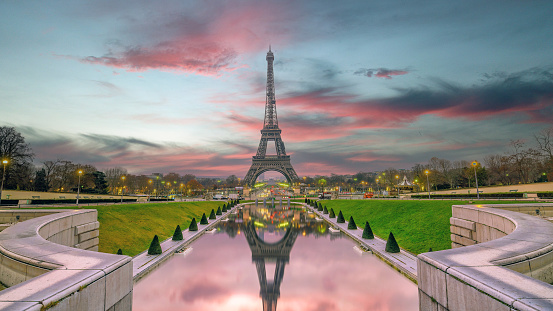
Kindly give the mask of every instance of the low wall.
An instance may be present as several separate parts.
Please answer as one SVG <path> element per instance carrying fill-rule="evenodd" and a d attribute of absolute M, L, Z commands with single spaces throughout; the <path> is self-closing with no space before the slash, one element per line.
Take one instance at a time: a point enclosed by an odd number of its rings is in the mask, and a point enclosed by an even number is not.
<path fill-rule="evenodd" d="M 99 224 L 96 210 L 18 210 L 16 211 L 0 211 L 0 220 L 15 223 L 0 233 L 0 282 L 10 287 L 0 292 L 0 309 L 19 310 L 132 310 L 132 264 L 131 257 L 94 252 L 98 249 Z"/>
<path fill-rule="evenodd" d="M 420 254 L 418 260 L 419 301 L 421 310 L 553 310 L 553 286 L 547 283 L 553 282 L 553 224 L 540 218 L 503 209 L 514 209 L 513 205 L 461 205 L 452 207 L 451 230 L 452 249 L 443 251 Z M 527 210 L 553 207 L 553 204 L 519 204 L 518 208 Z"/>

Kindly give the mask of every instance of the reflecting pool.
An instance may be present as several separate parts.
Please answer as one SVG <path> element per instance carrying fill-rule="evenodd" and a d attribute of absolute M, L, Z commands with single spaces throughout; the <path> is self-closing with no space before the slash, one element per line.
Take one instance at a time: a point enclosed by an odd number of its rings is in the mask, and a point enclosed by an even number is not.
<path fill-rule="evenodd" d="M 133 310 L 244 310 L 305 310 L 310 311 L 321 310 L 418 310 L 418 293 L 416 285 L 371 254 L 354 248 L 358 244 L 343 234 L 330 233 L 326 223 L 315 218 L 313 214 L 298 210 L 280 210 L 272 208 L 257 208 L 253 205 L 242 210 L 227 222 L 221 222 L 214 234 L 205 234 L 190 245 L 191 250 L 182 254 L 177 254 L 134 286 L 133 299 Z"/>

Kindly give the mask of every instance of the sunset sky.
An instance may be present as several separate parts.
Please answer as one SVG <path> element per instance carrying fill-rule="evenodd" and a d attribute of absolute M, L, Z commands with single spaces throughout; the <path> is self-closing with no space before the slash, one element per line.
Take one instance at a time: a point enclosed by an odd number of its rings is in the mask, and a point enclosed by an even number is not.
<path fill-rule="evenodd" d="M 256 150 L 263 122 L 266 78 L 266 54 L 270 44 L 274 53 L 277 108 L 282 137 L 298 176 L 380 170 L 391 167 L 408 169 L 435 156 L 452 160 L 483 160 L 485 155 L 507 152 L 509 140 L 526 139 L 530 147 L 534 133 L 553 125 L 553 1 L 254 1 L 109 1 L 0 1 L 0 126 L 13 126 L 24 135 L 34 151 L 37 165 L 46 160 L 64 159 L 104 169 L 121 165 L 132 173 L 191 173 L 201 176 L 245 176 Z"/>

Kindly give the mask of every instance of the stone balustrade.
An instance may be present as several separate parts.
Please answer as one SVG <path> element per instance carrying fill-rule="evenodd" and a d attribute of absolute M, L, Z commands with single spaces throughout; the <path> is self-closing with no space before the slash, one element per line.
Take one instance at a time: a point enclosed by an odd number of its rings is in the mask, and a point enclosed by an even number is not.
<path fill-rule="evenodd" d="M 0 233 L 0 282 L 10 287 L 0 292 L 0 310 L 132 310 L 132 263 L 130 257 L 97 252 L 99 227 L 96 210 L 9 210 L 0 212 L 0 220 L 13 224 Z"/>
<path fill-rule="evenodd" d="M 452 249 L 418 255 L 418 277 L 420 310 L 553 310 L 553 286 L 548 283 L 553 283 L 553 224 L 538 217 L 501 209 L 507 205 L 456 205 L 452 207 L 451 230 Z M 551 208 L 553 204 L 520 204 L 521 208 Z M 511 210 L 513 205 L 508 205 Z"/>

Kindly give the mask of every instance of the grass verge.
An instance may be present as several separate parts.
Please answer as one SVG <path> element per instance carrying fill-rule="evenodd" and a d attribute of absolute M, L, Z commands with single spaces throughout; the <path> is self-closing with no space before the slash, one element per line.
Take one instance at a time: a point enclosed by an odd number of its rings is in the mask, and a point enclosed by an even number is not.
<path fill-rule="evenodd" d="M 363 224 L 368 221 L 375 235 L 386 240 L 390 232 L 394 234 L 399 246 L 415 254 L 426 252 L 431 248 L 435 251 L 451 248 L 450 231 L 450 224 L 449 220 L 452 215 L 451 206 L 460 204 L 465 205 L 468 201 L 444 200 L 437 201 L 393 200 L 326 200 L 321 203 L 329 208 L 333 208 L 335 212 L 341 211 L 346 219 L 352 216 L 357 224 Z M 493 204 L 522 203 L 510 201 L 485 201 L 477 204 Z"/>
<path fill-rule="evenodd" d="M 98 213 L 98 221 L 100 222 L 99 239 L 99 251 L 102 252 L 115 254 L 120 247 L 125 255 L 133 256 L 147 249 L 155 234 L 162 241 L 172 236 L 177 225 L 183 228 L 188 228 L 192 218 L 194 217 L 199 221 L 203 213 L 209 213 L 212 209 L 216 209 L 225 202 L 203 201 L 195 202 L 155 203 L 130 204 L 84 207 L 90 209 L 97 209 Z M 73 209 L 76 207 L 69 207 L 67 208 Z"/>

